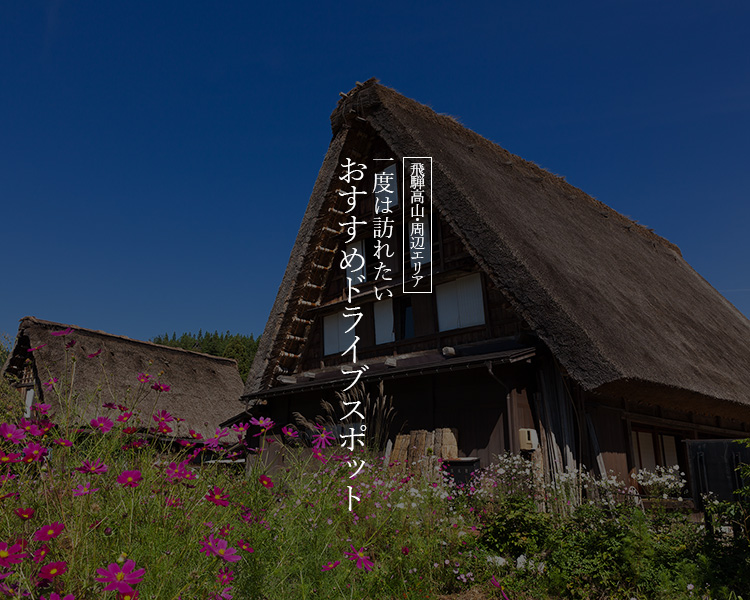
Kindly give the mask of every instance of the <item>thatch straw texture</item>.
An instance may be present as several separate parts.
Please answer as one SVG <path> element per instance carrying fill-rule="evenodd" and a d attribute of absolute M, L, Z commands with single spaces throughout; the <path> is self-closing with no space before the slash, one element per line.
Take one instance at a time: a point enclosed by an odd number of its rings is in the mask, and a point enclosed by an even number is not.
<path fill-rule="evenodd" d="M 63 381 L 65 368 L 74 375 L 73 390 L 78 393 L 76 410 L 82 422 L 98 415 L 113 416 L 112 412 L 102 409 L 101 405 L 106 402 L 123 403 L 134 398 L 140 384 L 137 379 L 138 373 L 149 373 L 152 378 L 170 386 L 170 391 L 157 394 L 147 385 L 148 394 L 137 406 L 148 417 L 154 407 L 156 411 L 163 409 L 186 421 L 178 424 L 170 423 L 176 435 L 184 436 L 190 427 L 205 435 L 213 435 L 217 426 L 238 412 L 242 382 L 234 360 L 168 347 L 93 330 L 26 317 L 21 320 L 15 346 L 5 366 L 7 374 L 20 375 L 28 358 L 32 361 L 38 386 L 54 376 Z M 42 385 L 43 399 L 57 411 L 63 410 L 53 392 L 45 392 Z M 69 335 L 58 337 L 50 334 L 69 328 L 75 329 Z M 76 344 L 67 349 L 65 344 L 74 339 Z M 96 357 L 88 357 L 101 351 Z"/>

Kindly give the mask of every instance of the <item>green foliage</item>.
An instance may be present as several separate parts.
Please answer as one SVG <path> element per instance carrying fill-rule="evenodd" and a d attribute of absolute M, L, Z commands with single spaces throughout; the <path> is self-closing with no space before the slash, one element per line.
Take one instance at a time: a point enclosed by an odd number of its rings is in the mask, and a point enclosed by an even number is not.
<path fill-rule="evenodd" d="M 8 357 L 12 349 L 12 341 L 7 334 L 0 334 L 0 369 L 1 369 Z"/>
<path fill-rule="evenodd" d="M 549 537 L 553 530 L 551 515 L 539 512 L 535 503 L 531 498 L 519 496 L 509 496 L 485 511 L 483 519 L 485 524 L 482 531 L 481 542 L 483 546 L 500 554 L 515 557 L 522 555 L 533 555 L 542 552 L 547 546 Z"/>
<path fill-rule="evenodd" d="M 259 339 L 255 339 L 253 335 L 233 334 L 228 331 L 219 335 L 218 331 L 210 333 L 199 330 L 198 334 L 190 333 L 184 333 L 178 338 L 174 331 L 171 337 L 166 333 L 162 336 L 157 336 L 150 341 L 155 343 L 222 357 L 231 358 L 237 361 L 240 374 L 244 381 L 247 376 L 258 347 Z"/>

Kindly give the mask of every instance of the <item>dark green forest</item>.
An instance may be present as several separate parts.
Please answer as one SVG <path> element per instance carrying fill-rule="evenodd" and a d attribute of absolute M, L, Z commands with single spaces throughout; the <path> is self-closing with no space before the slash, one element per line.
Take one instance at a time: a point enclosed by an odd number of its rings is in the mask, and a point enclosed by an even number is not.
<path fill-rule="evenodd" d="M 228 331 L 220 334 L 216 331 L 210 333 L 199 330 L 198 334 L 190 333 L 184 333 L 178 337 L 174 331 L 171 336 L 167 333 L 155 337 L 150 341 L 159 344 L 222 357 L 231 358 L 237 361 L 240 374 L 244 382 L 248 373 L 257 349 L 259 340 L 252 335 L 233 334 Z"/>

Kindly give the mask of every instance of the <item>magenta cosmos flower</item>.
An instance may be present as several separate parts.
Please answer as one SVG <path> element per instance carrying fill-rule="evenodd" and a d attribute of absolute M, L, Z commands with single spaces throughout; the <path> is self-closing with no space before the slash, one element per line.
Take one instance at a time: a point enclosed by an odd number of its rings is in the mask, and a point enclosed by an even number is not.
<path fill-rule="evenodd" d="M 97 573 L 101 576 L 96 578 L 97 581 L 108 584 L 104 587 L 104 591 L 116 591 L 122 594 L 129 594 L 133 592 L 132 585 L 136 584 L 141 582 L 146 569 L 133 570 L 135 566 L 135 561 L 128 559 L 122 566 L 116 563 L 110 563 L 106 569 L 101 568 L 97 569 Z"/>
<path fill-rule="evenodd" d="M 335 436 L 330 432 L 324 429 L 315 434 L 312 436 L 313 442 L 313 448 L 324 448 L 328 446 L 332 445 L 335 440 Z"/>
<path fill-rule="evenodd" d="M 242 539 L 238 540 L 238 545 L 240 549 L 249 553 L 253 553 L 254 549 L 249 545 L 249 543 Z"/>
<path fill-rule="evenodd" d="M 269 488 L 273 488 L 274 484 L 270 477 L 266 475 L 262 475 L 259 477 L 259 481 L 264 487 Z"/>
<path fill-rule="evenodd" d="M 13 463 L 20 462 L 21 458 L 21 453 L 11 453 L 7 454 L 0 450 L 0 464 Z"/>
<path fill-rule="evenodd" d="M 122 472 L 118 477 L 116 481 L 125 487 L 130 487 L 134 488 L 138 486 L 140 481 L 142 480 L 142 476 L 140 470 L 129 470 Z"/>
<path fill-rule="evenodd" d="M 138 373 L 137 378 L 140 383 L 147 383 L 150 379 L 150 375 L 142 372 L 143 373 Z"/>
<path fill-rule="evenodd" d="M 89 421 L 92 428 L 101 430 L 102 433 L 106 433 L 110 431 L 114 424 L 109 418 L 105 417 L 99 417 Z"/>
<path fill-rule="evenodd" d="M 39 574 L 39 578 L 50 580 L 60 575 L 64 574 L 67 570 L 67 566 L 66 562 L 62 561 L 53 562 L 43 566 Z"/>
<path fill-rule="evenodd" d="M 34 540 L 39 541 L 48 541 L 58 537 L 65 527 L 64 524 L 58 522 L 54 522 L 49 525 L 43 527 L 36 531 L 33 537 Z"/>
<path fill-rule="evenodd" d="M 242 559 L 240 556 L 236 554 L 236 549 L 228 546 L 228 541 L 219 538 L 215 538 L 212 534 L 209 534 L 208 539 L 203 541 L 200 551 L 203 552 L 208 556 L 214 555 L 228 562 L 236 562 Z"/>
<path fill-rule="evenodd" d="M 0 438 L 6 441 L 9 441 L 15 444 L 17 444 L 26 437 L 26 432 L 22 429 L 18 428 L 12 424 L 4 423 L 0 425 Z"/>
<path fill-rule="evenodd" d="M 105 474 L 108 470 L 108 466 L 101 461 L 101 459 L 97 459 L 93 464 L 90 460 L 85 460 L 82 462 L 82 466 L 75 469 L 76 471 L 87 474 Z"/>
<path fill-rule="evenodd" d="M 364 555 L 364 548 L 360 548 L 358 552 L 355 550 L 353 545 L 351 545 L 351 552 L 343 552 L 350 560 L 356 561 L 356 567 L 360 569 L 365 568 L 363 569 L 367 571 L 372 570 L 374 563 L 370 559 L 370 557 Z"/>
<path fill-rule="evenodd" d="M 171 389 L 169 385 L 163 384 L 159 382 L 156 382 L 151 386 L 155 391 L 160 392 L 167 392 Z"/>
<path fill-rule="evenodd" d="M 49 548 L 43 544 L 40 548 L 35 551 L 33 558 L 33 563 L 39 563 L 44 560 L 49 552 Z"/>
<path fill-rule="evenodd" d="M 293 438 L 298 438 L 299 436 L 298 432 L 295 430 L 289 427 L 285 426 L 282 427 L 282 432 L 283 434 Z"/>
<path fill-rule="evenodd" d="M 174 417 L 166 410 L 162 410 L 157 413 L 152 415 L 152 419 L 157 423 L 161 422 L 165 422 L 165 423 L 174 421 Z"/>
<path fill-rule="evenodd" d="M 16 515 L 23 520 L 28 520 L 33 518 L 35 512 L 33 508 L 19 508 L 14 511 Z"/>
<path fill-rule="evenodd" d="M 206 494 L 205 499 L 213 503 L 218 506 L 228 506 L 228 495 L 223 493 L 223 489 L 216 486 L 214 486 L 212 490 L 211 490 Z"/>
<path fill-rule="evenodd" d="M 322 566 L 321 570 L 324 571 L 329 571 L 339 566 L 340 562 L 341 561 L 337 561 L 333 562 L 330 562 L 323 565 Z"/>
<path fill-rule="evenodd" d="M 41 461 L 43 457 L 47 454 L 47 449 L 39 444 L 37 443 L 31 443 L 23 449 L 24 458 L 35 462 L 37 461 Z"/>
<path fill-rule="evenodd" d="M 20 553 L 23 548 L 21 544 L 17 543 L 10 547 L 7 543 L 0 542 L 0 566 L 8 568 L 13 564 L 20 564 L 27 555 L 26 553 Z"/>
<path fill-rule="evenodd" d="M 99 356 L 102 352 L 103 350 L 100 348 L 95 352 L 91 354 L 87 354 L 88 358 L 93 358 Z"/>
<path fill-rule="evenodd" d="M 80 496 L 87 495 L 94 492 L 99 490 L 99 488 L 91 488 L 91 483 L 86 482 L 86 483 L 78 485 L 74 492 L 73 496 Z"/>
<path fill-rule="evenodd" d="M 52 388 L 53 390 L 55 384 L 58 383 L 59 379 L 55 377 L 53 377 L 46 381 L 43 385 L 46 391 L 52 391 Z"/>

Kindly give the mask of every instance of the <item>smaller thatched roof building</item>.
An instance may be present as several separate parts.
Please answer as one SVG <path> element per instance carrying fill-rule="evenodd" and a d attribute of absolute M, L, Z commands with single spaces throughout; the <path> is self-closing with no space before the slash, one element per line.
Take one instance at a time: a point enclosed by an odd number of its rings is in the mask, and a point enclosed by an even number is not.
<path fill-rule="evenodd" d="M 234 360 L 136 340 L 99 331 L 26 317 L 21 320 L 15 345 L 2 370 L 3 375 L 16 379 L 16 385 L 27 389 L 27 405 L 33 401 L 51 404 L 56 413 L 62 409 L 57 393 L 44 384 L 54 378 L 58 378 L 57 389 L 70 383 L 75 396 L 75 411 L 80 420 L 87 421 L 97 415 L 111 416 L 101 405 L 107 402 L 131 406 L 138 398 L 138 409 L 146 420 L 153 410 L 165 410 L 185 421 L 169 424 L 174 431 L 172 435 L 186 436 L 190 428 L 204 435 L 213 435 L 218 425 L 236 413 L 237 402 L 242 393 L 243 383 Z M 156 382 L 169 386 L 169 391 L 155 392 L 150 385 Z M 148 383 L 139 382 L 139 373 L 150 375 Z"/>

